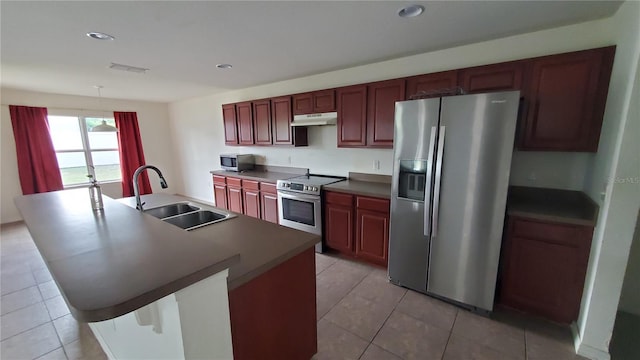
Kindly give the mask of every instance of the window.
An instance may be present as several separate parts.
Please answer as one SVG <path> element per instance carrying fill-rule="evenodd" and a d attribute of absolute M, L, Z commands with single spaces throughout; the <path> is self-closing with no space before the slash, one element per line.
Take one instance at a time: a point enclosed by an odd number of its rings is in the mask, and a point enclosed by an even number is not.
<path fill-rule="evenodd" d="M 99 182 L 120 181 L 121 177 L 117 132 L 90 132 L 93 127 L 102 123 L 103 118 L 83 116 L 57 116 L 49 115 L 48 119 L 51 136 L 62 178 L 63 183 L 65 187 L 90 183 L 86 175 L 92 174 Z M 111 118 L 104 118 L 107 124 L 115 127 L 115 120 Z"/>

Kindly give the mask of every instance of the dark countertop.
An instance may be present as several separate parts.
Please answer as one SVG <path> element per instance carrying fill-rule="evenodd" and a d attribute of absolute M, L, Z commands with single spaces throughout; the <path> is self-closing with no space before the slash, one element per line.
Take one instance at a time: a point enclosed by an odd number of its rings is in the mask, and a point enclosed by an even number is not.
<path fill-rule="evenodd" d="M 507 215 L 526 217 L 534 219 L 595 227 L 599 209 L 597 205 L 585 193 L 578 191 L 513 186 L 509 188 L 509 193 L 507 203 Z"/>
<path fill-rule="evenodd" d="M 281 172 L 265 171 L 255 170 L 251 170 L 239 172 L 228 171 L 222 170 L 209 171 L 213 175 L 227 176 L 251 180 L 275 183 L 279 180 L 283 180 L 288 179 L 295 177 L 300 176 L 300 174 Z"/>
<path fill-rule="evenodd" d="M 228 281 L 229 289 L 235 288 L 314 245 L 321 239 L 317 236 L 238 214 L 235 218 L 188 232 L 148 215 L 135 211 L 133 198 L 114 200 L 104 196 L 104 212 L 96 213 L 91 210 L 87 189 L 83 188 L 17 197 L 15 201 L 36 244 L 74 317 L 83 322 L 103 321 L 123 315 L 230 267 Z M 187 199 L 179 196 L 159 194 L 142 196 L 147 208 Z M 201 208 L 212 208 L 203 204 Z"/>
<path fill-rule="evenodd" d="M 347 193 L 357 195 L 367 196 L 390 199 L 391 191 L 391 184 L 380 183 L 354 180 L 348 180 L 323 186 L 323 189 L 327 191 Z"/>
<path fill-rule="evenodd" d="M 369 196 L 381 198 L 390 199 L 391 195 L 391 176 L 384 175 L 349 172 L 349 180 L 323 186 L 324 190 L 365 196 Z"/>

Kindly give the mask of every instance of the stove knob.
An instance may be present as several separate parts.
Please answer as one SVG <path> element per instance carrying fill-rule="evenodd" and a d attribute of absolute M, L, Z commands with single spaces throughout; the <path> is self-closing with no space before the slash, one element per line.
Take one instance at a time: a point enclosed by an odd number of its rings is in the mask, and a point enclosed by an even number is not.
<path fill-rule="evenodd" d="M 290 184 L 289 183 L 285 183 L 284 186 L 288 188 L 289 186 L 290 188 Z"/>
<path fill-rule="evenodd" d="M 309 190 L 309 186 L 304 186 L 304 190 Z"/>
<path fill-rule="evenodd" d="M 318 191 L 318 188 L 317 187 L 313 187 L 313 191 Z"/>

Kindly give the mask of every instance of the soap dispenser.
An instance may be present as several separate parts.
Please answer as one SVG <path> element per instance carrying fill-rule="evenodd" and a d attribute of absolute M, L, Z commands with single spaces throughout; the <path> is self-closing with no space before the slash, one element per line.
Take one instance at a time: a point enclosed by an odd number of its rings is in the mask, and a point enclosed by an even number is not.
<path fill-rule="evenodd" d="M 101 187 L 93 176 L 94 175 L 86 175 L 89 179 L 91 184 L 88 189 L 89 189 L 91 205 L 94 211 L 98 211 L 104 209 L 103 204 Z"/>

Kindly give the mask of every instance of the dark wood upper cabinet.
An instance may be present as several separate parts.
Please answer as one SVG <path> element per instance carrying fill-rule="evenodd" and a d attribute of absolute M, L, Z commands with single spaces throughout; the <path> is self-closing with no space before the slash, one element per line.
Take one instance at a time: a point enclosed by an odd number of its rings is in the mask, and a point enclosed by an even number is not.
<path fill-rule="evenodd" d="M 238 128 L 239 144 L 244 145 L 254 145 L 253 120 L 252 102 L 244 102 L 236 104 L 236 109 Z"/>
<path fill-rule="evenodd" d="M 426 93 L 435 92 L 439 90 L 452 89 L 457 86 L 457 73 L 456 69 L 451 71 L 447 71 L 416 76 L 410 77 L 406 79 L 406 93 L 405 100 L 410 100 L 411 97 L 422 92 Z"/>
<path fill-rule="evenodd" d="M 313 93 L 313 113 L 320 113 L 331 112 L 336 111 L 335 93 L 334 89 L 327 90 L 317 91 Z"/>
<path fill-rule="evenodd" d="M 502 254 L 501 265 L 502 269 L 499 302 L 504 305 L 522 311 L 543 316 L 555 322 L 570 323 L 578 317 L 590 251 L 593 228 L 588 226 L 570 225 L 509 216 Z"/>
<path fill-rule="evenodd" d="M 395 79 L 393 80 L 383 81 L 369 84 L 367 91 L 368 98 L 367 103 L 368 108 L 367 113 L 367 145 L 371 147 L 393 148 L 395 105 L 395 101 L 403 101 L 405 98 L 405 79 Z"/>
<path fill-rule="evenodd" d="M 293 95 L 293 115 L 300 115 L 316 113 L 331 112 L 336 111 L 335 92 L 334 88 L 329 90 L 323 90 Z"/>
<path fill-rule="evenodd" d="M 285 97 L 272 98 L 271 102 L 273 137 L 273 144 L 278 145 L 308 146 L 307 127 L 291 127 L 291 123 L 293 119 L 292 108 L 292 100 L 291 96 L 283 96 Z"/>
<path fill-rule="evenodd" d="M 230 145 L 238 145 L 238 140 L 237 128 L 236 109 L 235 104 L 226 104 L 222 106 L 225 141 L 225 144 Z"/>
<path fill-rule="evenodd" d="M 338 147 L 361 147 L 366 145 L 367 135 L 366 127 L 367 125 L 367 85 L 356 85 L 354 86 L 345 87 L 337 89 L 337 130 L 338 138 L 337 143 Z"/>
<path fill-rule="evenodd" d="M 271 109 L 272 113 L 271 117 L 273 125 L 273 143 L 278 144 L 289 145 L 293 143 L 292 134 L 292 130 L 290 125 L 293 117 L 292 114 L 292 104 L 291 97 L 287 96 L 283 97 L 273 98 L 271 101 Z"/>
<path fill-rule="evenodd" d="M 272 137 L 271 103 L 270 100 L 261 100 L 257 101 L 253 101 L 254 129 L 254 137 L 256 145 L 269 145 L 273 144 Z"/>
<path fill-rule="evenodd" d="M 614 54 L 615 47 L 603 48 L 542 57 L 532 60 L 530 85 L 525 94 L 528 102 L 522 140 L 518 148 L 525 150 L 572 151 L 596 152 L 598 145 Z"/>
<path fill-rule="evenodd" d="M 461 69 L 458 75 L 459 86 L 467 93 L 481 93 L 514 90 L 522 90 L 523 86 L 525 65 L 525 61 L 515 61 Z"/>

